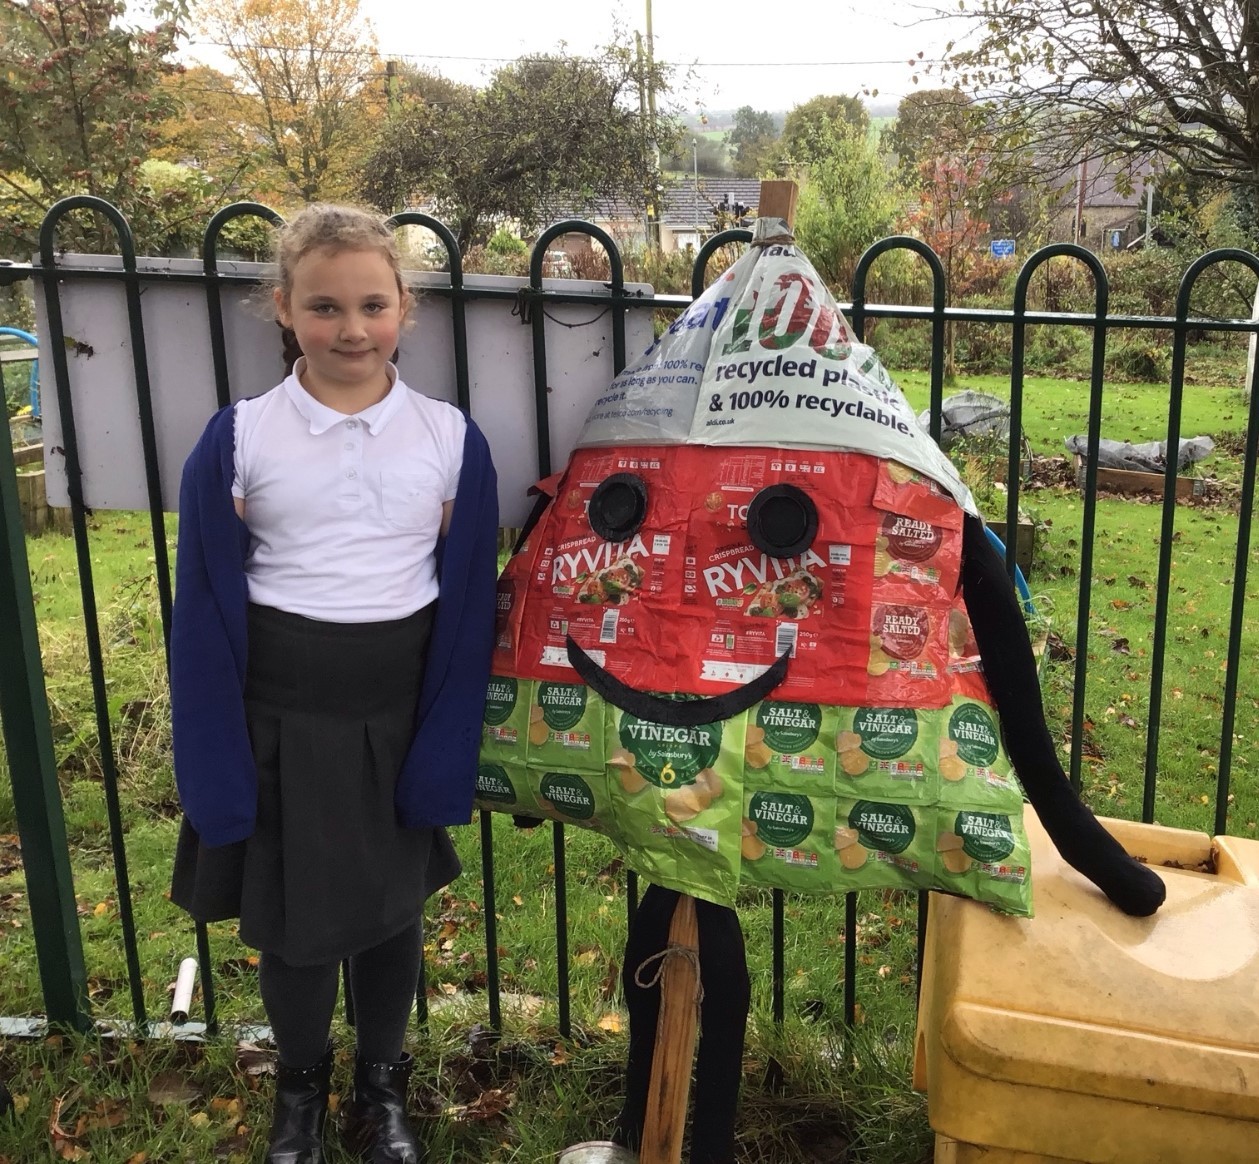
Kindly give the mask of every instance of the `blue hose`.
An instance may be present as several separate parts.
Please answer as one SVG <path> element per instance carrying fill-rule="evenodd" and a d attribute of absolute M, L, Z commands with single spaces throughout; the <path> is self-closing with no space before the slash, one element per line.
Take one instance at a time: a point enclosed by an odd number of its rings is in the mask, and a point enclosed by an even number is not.
<path fill-rule="evenodd" d="M 1026 614 L 1033 615 L 1037 613 L 1029 588 L 1020 568 L 1015 564 L 1014 583 L 1021 600 Z M 1005 543 L 985 524 L 984 529 L 988 540 L 1004 561 L 1006 556 L 1007 550 Z"/>
<path fill-rule="evenodd" d="M 32 417 L 40 418 L 40 404 L 38 388 L 38 359 L 32 362 L 29 380 L 29 395 L 32 412 Z M 5 326 L 0 326 L 0 336 L 8 336 L 20 339 L 38 349 L 38 342 L 35 336 L 21 329 Z"/>

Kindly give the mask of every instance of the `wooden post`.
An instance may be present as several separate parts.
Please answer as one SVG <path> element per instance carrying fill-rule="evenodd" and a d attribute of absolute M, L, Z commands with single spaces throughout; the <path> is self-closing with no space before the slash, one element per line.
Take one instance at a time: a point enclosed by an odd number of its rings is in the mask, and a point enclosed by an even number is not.
<path fill-rule="evenodd" d="M 640 1154 L 638 1164 L 680 1164 L 698 1022 L 700 980 L 698 969 L 698 930 L 695 898 L 681 894 L 672 919 L 668 938 L 670 951 L 666 954 L 660 980 L 661 1002 Z"/>
<path fill-rule="evenodd" d="M 763 180 L 760 185 L 759 205 L 757 209 L 758 217 L 776 217 L 785 220 L 789 227 L 793 227 L 798 195 L 798 186 L 794 181 L 784 180 Z"/>
<path fill-rule="evenodd" d="M 669 945 L 660 979 L 661 1001 L 639 1160 L 639 1164 L 680 1164 L 699 1016 L 700 986 L 698 929 L 695 898 L 681 894 L 670 925 Z M 796 182 L 769 179 L 761 183 L 757 217 L 776 217 L 793 226 L 798 194 Z"/>

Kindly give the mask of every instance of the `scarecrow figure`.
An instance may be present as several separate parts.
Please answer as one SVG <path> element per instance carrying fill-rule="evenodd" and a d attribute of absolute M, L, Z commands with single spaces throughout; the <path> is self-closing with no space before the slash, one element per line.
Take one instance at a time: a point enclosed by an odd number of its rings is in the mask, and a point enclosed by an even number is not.
<path fill-rule="evenodd" d="M 782 220 L 761 218 L 751 246 L 594 405 L 568 467 L 540 484 L 534 519 L 500 580 L 498 630 L 478 789 L 481 806 L 583 825 L 606 833 L 649 883 L 629 936 L 623 978 L 631 1019 L 627 1089 L 615 1139 L 636 1150 L 642 1140 L 661 1003 L 653 969 L 678 943 L 668 936 L 678 902 L 695 909 L 702 1002 L 690 1159 L 693 1164 L 729 1164 L 750 993 L 735 898 L 742 885 L 831 894 L 864 888 L 936 889 L 969 896 L 1022 916 L 1031 912 L 1031 880 L 1022 806 L 1024 793 L 1063 857 L 1127 914 L 1149 915 L 1163 902 L 1164 886 L 1157 874 L 1128 856 L 1080 802 L 1062 771 L 1043 713 L 1036 669 L 1019 603 L 968 491 L 868 346 L 858 342 Z"/>

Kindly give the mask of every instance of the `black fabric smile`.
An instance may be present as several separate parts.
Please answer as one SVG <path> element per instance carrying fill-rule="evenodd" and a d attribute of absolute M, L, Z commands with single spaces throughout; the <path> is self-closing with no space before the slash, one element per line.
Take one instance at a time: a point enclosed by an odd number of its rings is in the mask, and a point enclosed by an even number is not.
<path fill-rule="evenodd" d="M 619 681 L 596 663 L 569 635 L 566 640 L 568 658 L 580 678 L 594 691 L 613 705 L 639 718 L 673 727 L 693 727 L 731 718 L 763 699 L 785 679 L 790 655 L 786 650 L 764 673 L 738 689 L 715 697 L 690 700 L 675 700 L 657 697 L 637 690 Z"/>

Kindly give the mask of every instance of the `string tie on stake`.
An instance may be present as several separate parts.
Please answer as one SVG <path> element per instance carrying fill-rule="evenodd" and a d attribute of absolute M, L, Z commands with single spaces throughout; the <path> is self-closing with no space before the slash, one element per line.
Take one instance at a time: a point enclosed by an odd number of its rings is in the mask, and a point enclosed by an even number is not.
<path fill-rule="evenodd" d="M 659 984 L 668 960 L 672 957 L 680 957 L 692 965 L 696 979 L 695 1002 L 698 1017 L 704 997 L 704 990 L 700 970 L 699 953 L 695 948 L 675 943 L 671 943 L 663 949 L 645 959 L 636 969 L 634 977 L 635 982 L 640 988 L 651 989 Z M 650 977 L 644 980 L 646 973 L 650 973 Z"/>

